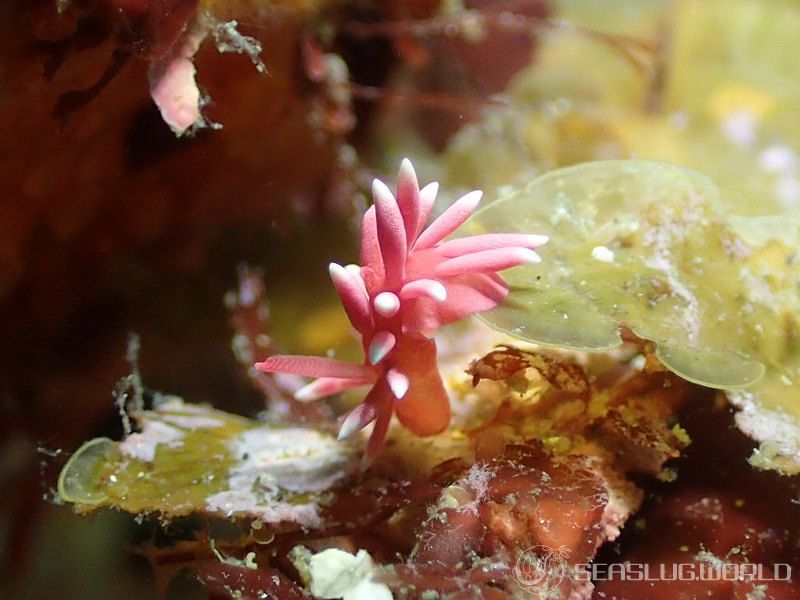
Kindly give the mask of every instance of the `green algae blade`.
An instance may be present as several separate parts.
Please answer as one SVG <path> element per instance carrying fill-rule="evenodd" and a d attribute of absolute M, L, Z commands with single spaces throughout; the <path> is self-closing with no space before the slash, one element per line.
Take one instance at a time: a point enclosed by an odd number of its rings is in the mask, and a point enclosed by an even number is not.
<path fill-rule="evenodd" d="M 308 428 L 270 426 L 200 405 L 190 405 L 174 397 L 153 410 L 133 415 L 140 430 L 117 443 L 105 438 L 89 441 L 67 463 L 59 477 L 59 493 L 64 500 L 73 503 L 78 511 L 85 512 L 104 507 L 120 509 L 134 514 L 153 513 L 168 517 L 196 514 L 214 515 L 229 518 L 248 518 L 274 524 L 290 522 L 311 528 L 319 523 L 319 497 L 348 476 L 358 462 L 359 449 L 351 443 L 339 442 L 331 435 Z"/>
<path fill-rule="evenodd" d="M 720 190 L 719 209 L 714 209 L 721 231 L 707 231 L 706 252 L 714 239 L 737 242 L 727 251 L 751 253 L 737 258 L 738 273 L 723 265 L 720 276 L 706 268 L 708 288 L 742 291 L 738 305 L 722 300 L 728 310 L 720 313 L 719 338 L 698 353 L 684 343 L 660 343 L 658 353 L 680 376 L 726 389 L 727 398 L 740 409 L 736 418 L 741 429 L 764 445 L 756 462 L 786 472 L 800 472 L 800 262 L 796 259 L 800 240 L 800 92 L 800 62 L 779 59 L 796 46 L 800 12 L 792 2 L 757 3 L 750 0 L 664 1 L 633 2 L 642 19 L 632 20 L 630 3 L 607 3 L 599 13 L 590 3 L 567 3 L 565 20 L 645 41 L 669 51 L 655 54 L 650 66 L 665 77 L 657 87 L 620 52 L 594 39 L 569 34 L 543 37 L 536 61 L 516 76 L 506 93 L 508 105 L 487 109 L 481 121 L 459 131 L 446 153 L 449 184 L 486 190 L 490 196 L 504 197 L 503 186 L 513 182 L 512 193 L 520 193 L 533 178 L 548 170 L 599 159 L 633 157 L 687 165 L 709 176 Z M 495 326 L 526 338 L 601 349 L 611 338 L 607 322 L 577 332 L 560 329 L 556 318 L 519 320 L 517 313 L 529 307 L 546 316 L 551 301 L 538 291 L 515 297 L 521 305 L 506 305 L 489 317 Z M 543 270 L 557 250 L 542 248 Z M 749 369 L 738 373 L 735 367 L 744 358 Z M 767 370 L 759 380 L 757 362 Z M 592 303 L 584 313 L 587 319 L 596 306 Z M 707 329 L 712 318 L 702 317 Z M 643 338 L 653 332 L 638 331 Z"/>
<path fill-rule="evenodd" d="M 593 162 L 558 170 L 510 191 L 478 213 L 468 226 L 471 234 L 483 231 L 535 232 L 550 235 L 550 242 L 539 250 L 542 264 L 509 270 L 506 278 L 512 290 L 506 303 L 483 316 L 493 326 L 532 342 L 589 350 L 604 350 L 620 345 L 620 328 L 625 327 L 658 345 L 658 357 L 669 368 L 685 378 L 715 388 L 743 387 L 754 383 L 764 374 L 764 365 L 758 356 L 757 336 L 746 314 L 746 284 L 742 279 L 744 244 L 726 225 L 720 213 L 718 193 L 712 182 L 698 172 L 668 163 L 630 160 Z"/>
<path fill-rule="evenodd" d="M 95 438 L 85 443 L 73 454 L 60 473 L 57 485 L 58 494 L 62 500 L 79 505 L 97 505 L 107 500 L 107 494 L 103 488 L 101 474 L 105 464 L 117 455 L 115 443 L 107 438 Z"/>

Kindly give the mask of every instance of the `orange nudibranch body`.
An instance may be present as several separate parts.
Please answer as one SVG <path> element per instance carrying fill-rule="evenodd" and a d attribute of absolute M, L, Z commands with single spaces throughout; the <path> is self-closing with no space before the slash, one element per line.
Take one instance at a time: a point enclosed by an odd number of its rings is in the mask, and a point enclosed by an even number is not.
<path fill-rule="evenodd" d="M 436 346 L 435 341 L 419 334 L 409 334 L 401 337 L 396 346 L 391 360 L 400 372 L 406 373 L 410 382 L 408 392 L 401 398 L 394 401 L 395 412 L 400 422 L 413 433 L 421 436 L 432 435 L 442 432 L 449 425 L 451 414 L 449 399 L 439 372 L 436 357 Z"/>

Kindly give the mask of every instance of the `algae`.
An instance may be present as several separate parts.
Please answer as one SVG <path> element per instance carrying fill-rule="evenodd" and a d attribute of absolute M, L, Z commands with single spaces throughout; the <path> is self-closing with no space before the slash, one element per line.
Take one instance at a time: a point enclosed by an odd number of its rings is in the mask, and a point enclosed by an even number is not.
<path fill-rule="evenodd" d="M 800 127 L 797 122 L 800 63 L 786 58 L 795 55 L 800 14 L 795 3 L 784 1 L 725 0 L 661 2 L 619 2 L 598 9 L 581 2 L 565 2 L 560 17 L 577 27 L 543 36 L 534 61 L 514 79 L 505 96 L 507 104 L 487 109 L 481 121 L 462 129 L 446 151 L 446 170 L 452 183 L 485 189 L 489 198 L 520 197 L 535 178 L 551 170 L 590 161 L 617 159 L 664 161 L 683 166 L 683 175 L 666 184 L 665 205 L 651 204 L 652 215 L 632 214 L 664 233 L 671 212 L 693 211 L 708 223 L 682 224 L 688 238 L 670 250 L 680 255 L 660 262 L 662 270 L 631 263 L 625 249 L 608 246 L 626 238 L 621 232 L 605 236 L 611 229 L 625 227 L 610 195 L 602 213 L 616 215 L 605 222 L 576 200 L 584 220 L 599 219 L 596 233 L 588 236 L 577 222 L 571 234 L 566 226 L 541 228 L 536 233 L 560 232 L 542 253 L 541 286 L 549 285 L 547 299 L 539 292 L 514 292 L 510 303 L 489 318 L 499 327 L 533 339 L 575 347 L 606 348 L 617 344 L 619 323 L 632 323 L 640 336 L 659 341 L 659 355 L 674 371 L 694 381 L 721 388 L 740 411 L 736 420 L 742 430 L 766 445 L 760 455 L 776 458 L 756 461 L 786 472 L 800 469 L 800 396 L 797 391 L 800 308 L 796 248 L 800 247 Z M 547 263 L 559 259 L 557 244 L 578 233 L 587 237 L 578 244 L 584 254 L 562 260 L 561 274 L 549 274 Z M 642 192 L 657 194 L 658 174 L 645 171 L 641 182 L 629 183 L 634 174 L 614 176 Z M 641 305 L 629 316 L 629 298 L 619 304 L 621 282 L 631 286 L 628 292 L 656 302 L 651 310 Z M 557 209 L 543 189 L 538 189 L 535 211 L 544 227 L 547 210 Z M 570 282 L 558 298 L 555 282 L 565 283 L 563 260 L 569 261 Z M 599 291 L 577 289 L 583 279 L 600 288 L 598 301 L 586 298 Z M 631 202 L 652 203 L 620 193 L 620 198 L 636 214 Z M 557 321 L 557 307 L 568 307 L 568 322 Z M 693 268 L 689 261 L 692 251 L 703 264 Z M 562 172 L 537 185 L 553 186 Z M 670 270 L 686 288 L 674 287 Z M 502 227 L 526 217 L 515 214 Z M 707 292 L 722 290 L 720 298 Z"/>
<path fill-rule="evenodd" d="M 547 234 L 552 240 L 540 250 L 542 264 L 513 269 L 504 274 L 512 292 L 501 306 L 483 315 L 490 325 L 529 342 L 586 350 L 606 350 L 620 345 L 622 327 L 657 344 L 656 355 L 667 368 L 690 381 L 714 388 L 738 390 L 745 387 L 752 402 L 765 409 L 784 411 L 796 419 L 800 416 L 800 400 L 794 383 L 800 379 L 800 291 L 800 271 L 795 258 L 797 225 L 790 219 L 772 220 L 770 230 L 759 226 L 759 219 L 741 219 L 733 226 L 711 180 L 692 169 L 653 161 L 597 161 L 555 171 L 523 186 L 508 187 L 500 198 L 481 210 L 465 228 L 470 233 L 505 231 Z M 759 235 L 740 236 L 753 222 Z"/>
<path fill-rule="evenodd" d="M 337 442 L 331 435 L 299 427 L 274 427 L 204 406 L 187 404 L 179 399 L 172 399 L 151 411 L 144 411 L 133 415 L 140 429 L 118 443 L 101 437 L 84 444 L 66 465 L 59 478 L 59 493 L 63 499 L 76 505 L 76 511 L 87 512 L 103 507 L 112 507 L 136 514 L 155 513 L 170 518 L 194 513 L 239 518 L 257 518 L 266 523 L 296 522 L 310 527 L 318 523 L 318 502 L 321 495 L 347 476 L 357 462 L 358 450 L 353 443 Z"/>

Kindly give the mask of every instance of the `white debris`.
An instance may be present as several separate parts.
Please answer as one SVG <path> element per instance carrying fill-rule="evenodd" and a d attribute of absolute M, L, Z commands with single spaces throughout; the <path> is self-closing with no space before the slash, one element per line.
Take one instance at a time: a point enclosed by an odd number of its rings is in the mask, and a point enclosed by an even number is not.
<path fill-rule="evenodd" d="M 741 108 L 730 112 L 721 120 L 721 127 L 724 134 L 730 141 L 743 148 L 748 148 L 752 147 L 756 140 L 758 132 L 759 122 L 759 116 L 750 110 L 745 108 Z"/>
<path fill-rule="evenodd" d="M 739 389 L 725 391 L 728 400 L 739 409 L 735 416 L 736 424 L 744 433 L 762 444 L 760 448 L 755 450 L 749 462 L 759 468 L 778 469 L 787 473 L 797 473 L 800 469 L 800 423 L 791 415 L 780 409 L 770 409 L 762 406 L 750 391 Z"/>
<path fill-rule="evenodd" d="M 245 478 L 251 481 L 268 474 L 281 489 L 298 492 L 319 492 L 327 490 L 346 475 L 354 465 L 352 461 L 358 452 L 352 444 L 338 441 L 333 436 L 310 429 L 298 427 L 280 428 L 265 428 L 249 429 L 233 440 L 233 452 L 242 458 L 241 463 L 231 473 L 232 478 Z"/>
<path fill-rule="evenodd" d="M 328 549 L 313 555 L 305 547 L 297 546 L 292 551 L 290 557 L 306 583 L 313 597 L 322 600 L 341 598 L 343 600 L 392 600 L 393 597 L 388 587 L 384 584 L 373 581 L 376 570 L 372 559 L 368 552 L 360 550 L 354 555 L 338 549 Z"/>
<path fill-rule="evenodd" d="M 338 441 L 331 435 L 300 427 L 280 428 L 261 427 L 245 431 L 231 441 L 231 451 L 240 461 L 229 472 L 228 489 L 209 496 L 206 501 L 209 509 L 227 514 L 244 513 L 270 523 L 293 521 L 309 527 L 320 526 L 317 504 L 313 501 L 300 503 L 283 500 L 287 493 L 314 493 L 328 490 L 345 477 L 357 466 L 358 448 L 351 443 Z"/>
<path fill-rule="evenodd" d="M 266 73 L 267 69 L 260 57 L 262 46 L 258 40 L 252 37 L 241 34 L 238 30 L 238 22 L 235 20 L 224 22 L 217 22 L 213 23 L 212 33 L 217 49 L 221 53 L 235 53 L 247 55 L 256 68 L 261 73 Z"/>
<path fill-rule="evenodd" d="M 592 258 L 600 262 L 607 263 L 613 263 L 615 257 L 614 252 L 605 246 L 597 246 L 592 249 L 591 254 Z"/>
<path fill-rule="evenodd" d="M 158 444 L 164 444 L 170 447 L 178 447 L 185 436 L 185 432 L 177 428 L 157 420 L 145 419 L 142 424 L 142 431 L 130 435 L 120 443 L 119 448 L 123 455 L 145 462 L 153 462 Z"/>
<path fill-rule="evenodd" d="M 147 462 L 152 462 L 155 457 L 157 446 L 163 444 L 173 448 L 180 446 L 187 433 L 200 429 L 214 428 L 223 426 L 224 422 L 218 418 L 207 416 L 214 411 L 206 406 L 185 404 L 182 399 L 174 396 L 156 406 L 153 411 L 144 413 L 140 421 L 141 431 L 128 436 L 120 444 L 120 449 L 125 456 Z"/>
<path fill-rule="evenodd" d="M 318 503 L 311 501 L 301 504 L 280 501 L 280 490 L 260 490 L 260 494 L 251 490 L 237 488 L 224 491 L 206 497 L 206 503 L 209 510 L 231 516 L 235 514 L 243 514 L 257 518 L 266 523 L 272 523 L 293 522 L 305 527 L 315 528 L 320 527 L 322 523 L 318 512 L 319 508 Z"/>
<path fill-rule="evenodd" d="M 155 408 L 154 410 L 160 414 L 173 413 L 200 415 L 207 415 L 211 410 L 208 405 L 202 404 L 186 404 L 183 399 L 177 396 L 171 395 L 164 395 L 158 394 L 159 402 L 154 401 Z"/>
<path fill-rule="evenodd" d="M 224 425 L 223 421 L 215 418 L 196 415 L 163 414 L 161 420 L 178 426 L 184 429 L 192 430 L 216 428 Z"/>
<path fill-rule="evenodd" d="M 759 164 L 765 170 L 778 173 L 785 173 L 794 170 L 798 164 L 798 157 L 789 146 L 776 144 L 767 147 L 759 153 Z"/>

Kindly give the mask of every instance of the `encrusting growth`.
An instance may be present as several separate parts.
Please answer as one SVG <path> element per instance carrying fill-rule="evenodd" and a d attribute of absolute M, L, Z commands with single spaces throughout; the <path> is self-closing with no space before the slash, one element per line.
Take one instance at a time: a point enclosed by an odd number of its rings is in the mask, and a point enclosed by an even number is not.
<path fill-rule="evenodd" d="M 361 385 L 373 385 L 362 403 L 346 415 L 338 436 L 342 440 L 375 421 L 364 458 L 369 461 L 376 455 L 387 433 L 393 411 L 404 426 L 420 437 L 440 433 L 450 422 L 450 403 L 438 370 L 435 341 L 428 336 L 440 326 L 495 307 L 508 295 L 508 287 L 496 271 L 541 261 L 533 249 L 547 242 L 547 236 L 520 234 L 487 234 L 442 241 L 465 222 L 479 204 L 482 193 L 476 190 L 461 197 L 425 229 L 439 187 L 436 182 L 419 189 L 417 178 L 409 159 L 403 159 L 398 178 L 396 198 L 384 183 L 374 179 L 372 190 L 374 204 L 365 213 L 362 224 L 360 265 L 330 265 L 330 274 L 350 322 L 361 336 L 366 363 L 358 365 L 323 357 L 297 356 L 273 356 L 255 366 L 270 373 L 289 373 L 317 378 L 295 394 L 299 400 L 314 400 Z"/>

